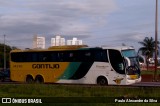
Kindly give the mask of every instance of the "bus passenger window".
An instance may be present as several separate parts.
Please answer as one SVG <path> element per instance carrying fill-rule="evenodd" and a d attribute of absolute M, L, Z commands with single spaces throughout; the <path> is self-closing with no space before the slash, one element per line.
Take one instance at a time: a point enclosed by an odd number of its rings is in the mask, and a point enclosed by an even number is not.
<path fill-rule="evenodd" d="M 38 61 L 37 58 L 37 53 L 31 53 L 31 61 L 33 62 L 37 62 Z"/>
<path fill-rule="evenodd" d="M 91 55 L 91 53 L 90 52 L 86 52 L 85 55 L 86 57 L 90 57 Z"/>
<path fill-rule="evenodd" d="M 43 61 L 47 61 L 47 57 L 43 57 Z"/>
<path fill-rule="evenodd" d="M 73 57 L 73 53 L 69 53 L 69 57 L 72 58 Z"/>
<path fill-rule="evenodd" d="M 51 54 L 51 62 L 58 62 L 59 61 L 58 57 L 58 53 L 56 52 L 52 53 Z"/>
<path fill-rule="evenodd" d="M 107 53 L 107 51 L 105 50 L 98 50 L 100 51 L 95 51 L 94 54 L 94 61 L 104 62 L 108 62 Z"/>
<path fill-rule="evenodd" d="M 58 58 L 61 63 L 62 61 L 63 63 L 64 59 L 63 53 L 58 53 Z"/>
<path fill-rule="evenodd" d="M 31 53 L 26 53 L 28 52 L 24 53 L 24 61 L 26 62 L 30 62 L 32 59 L 31 60 L 32 56 L 31 58 Z"/>
<path fill-rule="evenodd" d="M 68 62 L 72 61 L 72 58 L 73 54 L 68 51 L 65 51 L 63 54 L 63 60 L 64 62 Z"/>
<path fill-rule="evenodd" d="M 69 52 L 69 61 L 75 62 L 76 60 L 76 58 L 75 53 L 71 52 L 70 54 Z"/>
<path fill-rule="evenodd" d="M 122 55 L 121 54 L 118 50 L 111 50 L 110 48 L 109 53 L 110 63 L 115 71 L 120 74 L 125 74 L 124 64 Z"/>
<path fill-rule="evenodd" d="M 84 53 L 84 57 L 85 61 L 92 61 L 94 59 L 90 56 L 92 56 L 91 52 L 88 51 Z"/>
<path fill-rule="evenodd" d="M 39 59 L 39 61 L 44 62 L 49 62 L 50 60 L 50 55 L 47 54 L 49 53 L 39 53 L 39 57 L 38 55 Z"/>

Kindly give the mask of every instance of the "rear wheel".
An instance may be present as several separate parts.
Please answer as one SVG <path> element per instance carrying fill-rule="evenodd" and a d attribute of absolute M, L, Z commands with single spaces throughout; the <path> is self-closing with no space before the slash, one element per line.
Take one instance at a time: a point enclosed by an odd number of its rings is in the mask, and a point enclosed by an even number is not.
<path fill-rule="evenodd" d="M 32 76 L 31 75 L 27 75 L 26 80 L 27 83 L 33 83 L 33 81 L 34 81 Z"/>
<path fill-rule="evenodd" d="M 41 75 L 37 75 L 35 79 L 35 82 L 38 83 L 44 83 L 44 80 L 42 76 Z"/>
<path fill-rule="evenodd" d="M 100 85 L 108 85 L 108 82 L 106 78 L 102 76 L 101 76 L 97 78 L 97 84 Z"/>

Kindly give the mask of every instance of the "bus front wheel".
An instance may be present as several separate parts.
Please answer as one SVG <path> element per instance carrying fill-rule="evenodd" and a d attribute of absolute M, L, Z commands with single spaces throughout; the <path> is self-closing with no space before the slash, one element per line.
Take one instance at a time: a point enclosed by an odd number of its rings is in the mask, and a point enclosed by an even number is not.
<path fill-rule="evenodd" d="M 106 78 L 102 76 L 101 76 L 97 78 L 97 84 L 100 85 L 108 85 L 108 82 Z"/>

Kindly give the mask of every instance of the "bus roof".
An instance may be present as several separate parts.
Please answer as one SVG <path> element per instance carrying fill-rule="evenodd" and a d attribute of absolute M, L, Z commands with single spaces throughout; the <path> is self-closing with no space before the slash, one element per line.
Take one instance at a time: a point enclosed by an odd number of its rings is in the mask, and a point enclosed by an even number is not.
<path fill-rule="evenodd" d="M 113 49 L 121 51 L 121 50 L 134 49 L 133 47 L 127 46 L 109 46 L 95 47 L 89 47 L 86 45 L 73 45 L 71 46 L 56 46 L 50 47 L 47 49 L 24 49 L 26 50 L 18 49 L 13 50 L 10 52 L 32 52 L 47 51 L 57 51 L 72 50 L 79 50 L 94 49 Z"/>
<path fill-rule="evenodd" d="M 13 52 L 27 52 L 38 51 L 36 52 L 41 51 L 57 51 L 70 50 L 76 50 L 82 48 L 86 48 L 89 46 L 85 45 L 68 45 L 66 46 L 54 46 L 50 47 L 47 49 L 42 49 L 38 48 L 32 49 L 28 49 L 28 48 L 23 50 L 21 49 L 17 49 L 10 51 Z"/>
<path fill-rule="evenodd" d="M 53 46 L 48 48 L 48 50 L 73 50 L 81 48 L 88 47 L 87 45 L 69 45 L 65 46 Z"/>
<path fill-rule="evenodd" d="M 123 50 L 134 49 L 134 47 L 130 46 L 103 46 L 105 47 L 102 46 L 103 49 L 115 49 L 120 51 Z"/>

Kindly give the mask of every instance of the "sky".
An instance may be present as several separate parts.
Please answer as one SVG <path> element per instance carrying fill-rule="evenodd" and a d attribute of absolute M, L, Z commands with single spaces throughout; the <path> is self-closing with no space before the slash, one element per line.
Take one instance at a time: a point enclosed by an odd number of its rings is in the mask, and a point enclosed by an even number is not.
<path fill-rule="evenodd" d="M 46 39 L 46 48 L 50 46 L 52 37 L 55 37 L 55 35 L 60 35 L 67 39 L 71 39 L 76 36 L 78 39 L 83 40 L 83 43 L 92 46 L 100 46 L 104 45 L 113 46 L 111 45 L 118 46 L 124 44 L 130 46 L 134 46 L 137 50 L 142 46 L 138 42 L 142 41 L 146 37 L 153 37 L 154 39 L 155 33 L 155 4 L 156 0 L 0 0 L 0 43 L 4 43 L 4 35 L 6 35 L 5 40 L 7 45 L 14 46 L 24 49 L 25 48 L 32 48 L 33 44 L 33 35 L 44 36 Z"/>

